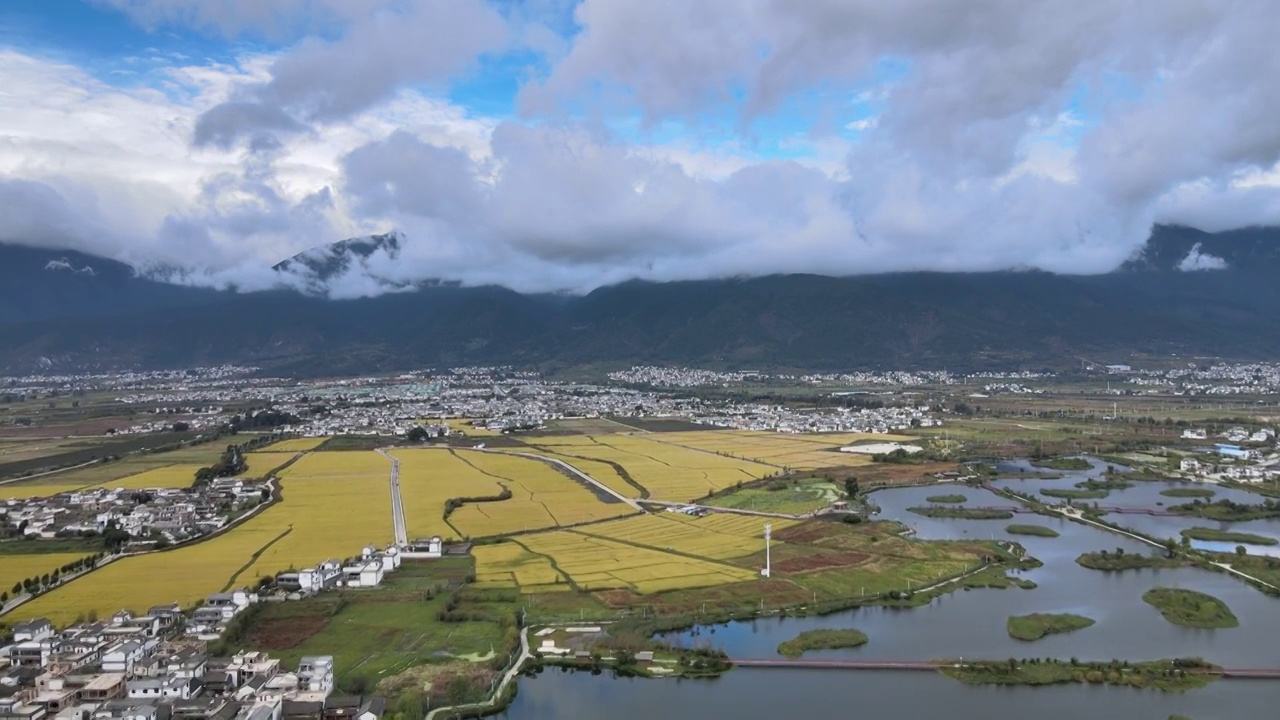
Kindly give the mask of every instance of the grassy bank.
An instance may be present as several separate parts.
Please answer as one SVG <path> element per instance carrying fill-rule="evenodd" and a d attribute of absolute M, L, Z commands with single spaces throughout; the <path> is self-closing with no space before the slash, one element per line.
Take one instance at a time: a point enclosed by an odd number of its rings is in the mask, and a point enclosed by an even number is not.
<path fill-rule="evenodd" d="M 1215 495 L 1215 491 L 1209 488 L 1187 487 L 1163 489 L 1160 494 L 1167 497 L 1182 498 L 1207 498 Z"/>
<path fill-rule="evenodd" d="M 1168 507 L 1170 512 L 1213 520 L 1229 522 L 1276 518 L 1280 516 L 1280 502 L 1269 499 L 1260 504 L 1236 503 L 1227 499 L 1223 499 L 1212 503 L 1195 502 Z"/>
<path fill-rule="evenodd" d="M 860 646 L 867 643 L 868 639 L 864 633 L 853 629 L 819 629 L 802 632 L 794 638 L 779 644 L 777 649 L 778 653 L 787 657 L 799 657 L 808 651 L 815 650 L 851 648 Z"/>
<path fill-rule="evenodd" d="M 1059 537 L 1059 533 L 1053 529 L 1039 525 L 1025 524 L 1010 524 L 1005 529 L 1007 533 L 1018 535 L 1023 535 L 1045 537 Z"/>
<path fill-rule="evenodd" d="M 1150 590 L 1143 594 L 1142 599 L 1160 611 L 1163 617 L 1170 622 L 1185 627 L 1206 629 L 1238 627 L 1238 620 L 1225 603 L 1215 597 L 1190 590 L 1158 587 Z"/>
<path fill-rule="evenodd" d="M 1219 530 L 1214 528 L 1192 527 L 1181 531 L 1182 536 L 1195 540 L 1229 542 L 1272 546 L 1280 544 L 1275 538 L 1249 533 Z"/>
<path fill-rule="evenodd" d="M 1013 511 L 973 508 L 937 506 L 908 507 L 909 512 L 927 517 L 936 518 L 964 519 L 975 520 L 989 520 L 1012 519 L 1014 515 Z"/>
<path fill-rule="evenodd" d="M 1109 571 L 1116 571 L 1147 568 L 1169 568 L 1182 566 L 1183 562 L 1176 558 L 1171 558 L 1161 555 L 1153 555 L 1137 553 L 1125 553 L 1121 550 L 1111 552 L 1105 551 L 1086 553 L 1079 556 L 1076 560 L 1077 564 L 1090 569 Z"/>
<path fill-rule="evenodd" d="M 1120 661 L 1105 663 L 1082 663 L 1071 661 L 1031 659 L 1021 662 L 1011 659 L 1007 661 L 988 661 L 957 663 L 949 663 L 939 668 L 943 674 L 970 684 L 1011 685 L 1026 685 L 1037 686 L 1070 683 L 1115 685 L 1171 691 L 1183 691 L 1203 687 L 1220 676 L 1220 668 L 1198 659 L 1179 659 L 1132 663 Z"/>
<path fill-rule="evenodd" d="M 1105 490 L 1075 489 L 1051 489 L 1043 489 L 1038 492 L 1042 495 L 1048 497 L 1072 500 L 1095 499 L 1107 498 L 1109 492 Z"/>
<path fill-rule="evenodd" d="M 1052 634 L 1064 634 L 1089 627 L 1096 623 L 1093 619 L 1079 615 L 1069 614 L 1047 614 L 1036 613 L 1022 616 L 1011 616 L 1007 622 L 1007 630 L 1009 635 L 1016 639 L 1027 641 L 1033 641 Z"/>
<path fill-rule="evenodd" d="M 1054 458 L 1043 460 L 1033 461 L 1033 465 L 1037 467 L 1069 471 L 1074 471 L 1089 470 L 1092 466 L 1086 459 L 1075 457 L 1066 457 L 1062 458 Z"/>
<path fill-rule="evenodd" d="M 961 494 L 944 494 L 942 495 L 935 495 L 926 497 L 926 501 L 931 503 L 952 504 L 957 504 L 967 502 L 967 497 Z"/>

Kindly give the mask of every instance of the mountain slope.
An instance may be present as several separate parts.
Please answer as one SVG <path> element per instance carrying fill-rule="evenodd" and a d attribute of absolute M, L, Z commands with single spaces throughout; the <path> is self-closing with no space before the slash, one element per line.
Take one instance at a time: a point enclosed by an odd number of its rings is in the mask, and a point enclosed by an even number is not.
<path fill-rule="evenodd" d="M 32 321 L 0 323 L 0 373 L 46 368 L 166 367 L 227 362 L 254 363 L 277 373 L 343 374 L 469 364 L 568 365 L 651 363 L 802 368 L 1073 366 L 1081 359 L 1124 358 L 1131 354 L 1273 358 L 1280 353 L 1280 321 L 1272 310 L 1280 301 L 1278 256 L 1280 230 L 1270 229 L 1213 235 L 1176 227 L 1157 231 L 1144 255 L 1111 274 L 1080 277 L 1031 272 L 965 274 L 909 273 L 842 278 L 802 275 L 665 283 L 631 282 L 598 289 L 585 296 L 522 295 L 500 287 L 465 287 L 424 283 L 411 290 L 355 300 L 336 300 L 284 290 L 237 295 L 161 285 L 133 277 L 124 266 L 74 273 L 93 258 L 68 256 L 66 268 L 48 270 L 57 281 L 43 311 L 24 315 Z M 294 259 L 316 283 L 341 275 L 401 241 L 397 235 L 388 240 L 356 241 Z M 1214 270 L 1190 272 L 1178 269 L 1195 248 L 1222 261 Z M 112 310 L 82 307 L 98 298 Z M 302 273 L 297 264 L 281 272 Z M 12 317 L 24 311 L 10 303 Z M 54 309 L 69 316 L 51 319 Z"/>

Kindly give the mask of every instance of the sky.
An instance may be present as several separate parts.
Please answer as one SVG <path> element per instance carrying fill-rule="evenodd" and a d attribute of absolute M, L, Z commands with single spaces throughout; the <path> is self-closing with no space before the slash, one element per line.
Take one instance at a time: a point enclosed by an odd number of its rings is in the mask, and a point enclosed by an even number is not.
<path fill-rule="evenodd" d="M 1141 249 L 1153 223 L 1179 223 L 1213 231 L 1280 221 L 1280 55 L 1274 49 L 1280 4 L 1247 0 L 994 0 L 963 4 L 945 0 L 230 0 L 3 0 L 0 4 L 0 241 L 95 252 L 185 282 L 254 289 L 280 282 L 269 266 L 300 251 L 341 239 L 396 230 L 406 239 L 398 255 L 375 254 L 330 291 L 356 297 L 422 278 L 500 284 L 522 291 L 582 291 L 635 278 L 659 281 L 801 272 L 841 275 L 917 270 L 982 271 L 1031 268 L 1078 274 L 1107 272 Z M 1197 256 L 1182 263 L 1188 272 L 1221 267 L 1216 258 Z"/>

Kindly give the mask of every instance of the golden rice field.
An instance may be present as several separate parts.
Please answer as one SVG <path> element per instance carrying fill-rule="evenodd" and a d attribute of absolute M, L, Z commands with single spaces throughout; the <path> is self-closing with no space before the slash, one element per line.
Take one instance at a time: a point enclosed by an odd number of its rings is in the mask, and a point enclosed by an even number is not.
<path fill-rule="evenodd" d="M 605 436 L 549 436 L 531 440 L 530 444 L 564 454 L 615 462 L 623 466 L 635 481 L 647 488 L 655 500 L 688 501 L 734 485 L 739 482 L 746 482 L 778 472 L 776 468 L 756 462 L 728 457 L 653 440 L 644 435 L 609 435 Z"/>
<path fill-rule="evenodd" d="M 512 540 L 533 552 L 553 557 L 561 570 L 569 576 L 581 590 L 597 590 L 629 588 L 641 593 L 654 593 L 677 589 L 709 586 L 757 578 L 757 572 L 709 560 L 701 560 L 569 531 L 552 531 L 522 536 Z"/>
<path fill-rule="evenodd" d="M 391 541 L 390 502 L 386 460 L 370 451 L 371 458 L 358 458 L 365 453 L 331 453 L 346 458 L 320 457 L 310 463 L 298 462 L 282 481 L 284 501 L 265 510 L 226 533 L 196 545 L 120 560 L 23 605 L 13 615 L 21 619 L 47 617 L 61 625 L 92 609 L 105 616 L 122 608 L 144 611 L 150 606 L 177 601 L 186 607 L 227 586 L 253 585 L 259 577 L 294 567 L 304 567 L 328 558 L 341 559 L 357 554 L 365 544 L 386 545 Z M 381 462 L 382 472 L 371 472 Z"/>
<path fill-rule="evenodd" d="M 0 485 L 0 499 L 14 499 L 53 495 L 96 486 L 137 475 L 152 470 L 181 465 L 195 468 L 207 466 L 217 461 L 226 446 L 215 441 L 200 445 L 159 453 L 132 455 L 120 461 L 98 464 L 45 476 L 28 481 Z M 194 480 L 194 469 L 188 483 Z"/>
<path fill-rule="evenodd" d="M 293 453 L 302 452 L 306 452 L 314 450 L 330 439 L 329 437 L 303 437 L 301 438 L 290 438 L 273 443 L 257 450 L 257 452 Z"/>
<path fill-rule="evenodd" d="M 514 497 L 499 502 L 467 504 L 454 511 L 450 518 L 451 524 L 470 537 L 484 537 L 607 519 L 636 512 L 629 506 L 620 502 L 604 502 L 589 489 L 543 462 L 514 456 L 471 451 L 458 451 L 458 457 L 478 471 L 493 478 L 512 491 Z"/>
<path fill-rule="evenodd" d="M 99 487 L 133 489 L 158 488 L 181 488 L 190 487 L 194 481 L 196 472 L 203 466 L 197 465 L 174 465 L 150 470 L 123 478 L 102 483 Z"/>
<path fill-rule="evenodd" d="M 635 499 L 640 499 L 642 495 L 639 489 L 626 481 L 612 465 L 601 461 L 584 459 L 573 455 L 571 451 L 565 452 L 557 452 L 554 448 L 543 447 L 531 448 L 526 451 L 550 458 L 558 459 L 568 464 L 624 497 Z"/>
<path fill-rule="evenodd" d="M 91 554 L 90 552 L 76 553 L 45 553 L 0 555 L 0 592 L 11 593 L 14 585 L 28 578 L 41 576 L 50 573 L 64 565 L 77 561 Z"/>
<path fill-rule="evenodd" d="M 276 470 L 290 461 L 296 455 L 291 453 L 271 452 L 253 452 L 245 454 L 244 459 L 248 469 L 236 477 L 249 478 L 262 478 L 269 477 Z"/>
<path fill-rule="evenodd" d="M 278 474 L 283 479 L 301 477 L 309 479 L 335 478 L 342 479 L 360 478 L 365 479 L 379 478 L 385 486 L 385 494 L 389 499 L 389 476 L 392 465 L 388 459 L 373 451 L 332 451 L 309 453 Z"/>
<path fill-rule="evenodd" d="M 603 503 L 591 491 L 542 462 L 531 459 L 476 451 L 435 449 L 412 449 L 394 451 L 401 464 L 400 485 L 409 532 L 412 536 L 481 537 L 553 527 L 620 516 L 632 511 L 623 503 Z M 454 511 L 446 524 L 442 517 L 447 499 L 463 497 L 495 497 L 502 493 L 503 487 L 509 488 L 514 496 L 504 501 L 466 504 Z"/>
<path fill-rule="evenodd" d="M 907 441 L 913 439 L 907 436 L 859 433 L 786 434 L 770 432 L 723 430 L 665 433 L 655 437 L 664 442 L 759 461 L 779 468 L 784 467 L 793 470 L 810 470 L 826 467 L 849 467 L 869 464 L 872 459 L 863 455 L 838 452 L 840 447 L 860 442 L 875 441 Z"/>
<path fill-rule="evenodd" d="M 661 513 L 653 515 L 644 515 L 573 529 L 573 532 L 640 545 L 660 550 L 670 550 L 716 560 L 725 560 L 747 556 L 764 550 L 763 529 L 766 522 L 771 523 L 775 532 L 794 525 L 797 521 L 740 515 L 715 514 L 697 518 L 675 513 Z"/>
<path fill-rule="evenodd" d="M 480 545 L 473 547 L 472 553 L 476 561 L 476 586 L 481 587 L 491 587 L 500 588 L 519 587 L 525 592 L 567 591 L 571 589 L 562 575 L 553 568 L 548 558 L 535 554 L 515 543 L 508 542 L 490 545 Z"/>

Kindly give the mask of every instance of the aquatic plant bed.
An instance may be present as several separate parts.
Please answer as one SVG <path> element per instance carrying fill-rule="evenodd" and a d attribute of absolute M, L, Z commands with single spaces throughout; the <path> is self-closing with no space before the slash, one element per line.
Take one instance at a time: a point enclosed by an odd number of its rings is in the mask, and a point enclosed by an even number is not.
<path fill-rule="evenodd" d="M 1071 471 L 1089 470 L 1092 466 L 1085 458 L 1078 458 L 1068 457 L 1066 458 L 1055 458 L 1044 460 L 1034 461 L 1032 464 L 1037 467 Z"/>
<path fill-rule="evenodd" d="M 1160 494 L 1167 497 L 1184 498 L 1207 498 L 1215 495 L 1215 490 L 1207 488 L 1191 487 L 1179 487 L 1162 490 Z"/>
<path fill-rule="evenodd" d="M 1009 617 L 1007 624 L 1008 635 L 1016 639 L 1026 641 L 1034 641 L 1051 634 L 1063 634 L 1086 628 L 1095 624 L 1094 619 L 1074 614 L 1049 614 L 1036 613 L 1027 615 Z"/>
<path fill-rule="evenodd" d="M 794 638 L 780 644 L 777 649 L 779 654 L 789 657 L 799 657 L 808 651 L 815 650 L 853 648 L 868 643 L 868 637 L 862 632 L 852 629 L 819 629 L 802 632 Z"/>
<path fill-rule="evenodd" d="M 1151 555 L 1139 553 L 1116 553 L 1105 551 L 1081 554 L 1075 561 L 1084 568 L 1106 571 L 1116 571 L 1149 568 L 1167 568 L 1180 567 L 1184 564 L 1180 559 L 1157 555 Z"/>
<path fill-rule="evenodd" d="M 943 495 L 926 496 L 926 501 L 931 503 L 954 504 L 965 503 L 967 500 L 966 496 L 959 494 L 945 494 Z"/>
<path fill-rule="evenodd" d="M 1046 659 L 1032 659 L 1019 662 L 1012 659 L 1005 661 L 949 662 L 941 665 L 940 670 L 943 674 L 970 684 L 1009 685 L 1048 685 L 1070 683 L 1115 685 L 1171 691 L 1183 691 L 1203 687 L 1221 675 L 1221 668 L 1196 658 L 1131 663 L 1122 661 L 1100 662 L 1074 662 Z"/>
<path fill-rule="evenodd" d="M 1039 525 L 1025 524 L 1012 524 L 1005 527 L 1006 532 L 1017 535 L 1021 535 L 1045 537 L 1059 537 L 1059 533 L 1053 529 Z"/>
<path fill-rule="evenodd" d="M 1105 490 L 1065 489 L 1054 489 L 1043 489 L 1039 491 L 1042 496 L 1072 500 L 1097 499 L 1106 498 L 1110 493 Z"/>
<path fill-rule="evenodd" d="M 1238 620 L 1226 604 L 1213 596 L 1190 590 L 1158 587 L 1150 590 L 1143 594 L 1142 599 L 1159 610 L 1164 618 L 1170 622 L 1185 627 L 1207 629 L 1238 627 Z"/>
<path fill-rule="evenodd" d="M 1013 511 L 979 508 L 973 508 L 938 506 L 908 507 L 909 512 L 928 517 L 937 518 L 984 520 L 1012 519 L 1014 515 Z"/>
<path fill-rule="evenodd" d="M 1194 540 L 1228 542 L 1273 546 L 1280 543 L 1277 539 L 1250 533 L 1219 530 L 1214 528 L 1196 527 L 1181 530 L 1181 535 Z"/>

